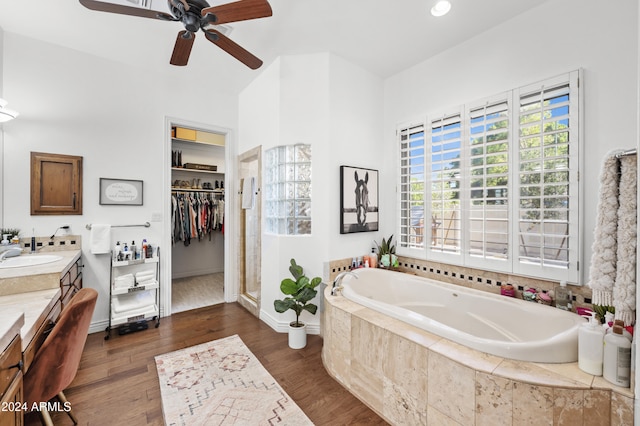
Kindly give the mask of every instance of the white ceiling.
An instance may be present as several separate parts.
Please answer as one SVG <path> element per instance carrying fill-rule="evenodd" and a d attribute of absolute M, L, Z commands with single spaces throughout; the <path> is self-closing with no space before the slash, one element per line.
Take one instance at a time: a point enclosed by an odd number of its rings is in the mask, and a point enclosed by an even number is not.
<path fill-rule="evenodd" d="M 273 17 L 233 23 L 230 38 L 263 60 L 266 66 L 280 55 L 325 52 L 332 52 L 384 78 L 399 72 L 543 3 L 539 0 L 452 0 L 452 11 L 443 18 L 434 18 L 428 11 L 437 0 L 269 0 L 273 10 Z M 210 88 L 238 92 L 260 72 L 251 70 L 206 40 L 200 31 L 197 36 L 188 65 L 184 67 L 170 66 L 169 61 L 177 33 L 182 27 L 181 23 L 127 16 L 88 10 L 76 0 L 0 0 L 0 27 L 6 31 L 64 46 L 105 58 L 201 81 Z M 152 0 L 154 9 L 167 10 L 164 0 Z M 222 0 L 209 0 L 212 6 L 228 2 Z"/>

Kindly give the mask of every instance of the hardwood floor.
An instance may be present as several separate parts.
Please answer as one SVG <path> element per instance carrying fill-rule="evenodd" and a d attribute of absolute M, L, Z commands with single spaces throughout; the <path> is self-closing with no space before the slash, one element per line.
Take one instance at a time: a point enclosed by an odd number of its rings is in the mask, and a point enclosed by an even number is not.
<path fill-rule="evenodd" d="M 79 370 L 73 383 L 65 392 L 81 425 L 163 425 L 163 419 L 160 392 L 154 356 L 235 334 L 239 336 L 289 395 L 316 425 L 386 425 L 384 421 L 328 375 L 321 361 L 322 338 L 309 334 L 307 347 L 300 350 L 289 349 L 286 334 L 276 332 L 236 303 L 217 305 L 180 313 L 161 319 L 160 327 L 146 330 L 122 336 L 113 331 L 110 340 L 104 341 L 104 333 L 89 334 Z M 72 425 L 70 418 L 63 412 L 53 412 L 52 417 L 56 425 Z M 25 420 L 25 425 L 39 424 L 39 417 L 32 412 Z"/>

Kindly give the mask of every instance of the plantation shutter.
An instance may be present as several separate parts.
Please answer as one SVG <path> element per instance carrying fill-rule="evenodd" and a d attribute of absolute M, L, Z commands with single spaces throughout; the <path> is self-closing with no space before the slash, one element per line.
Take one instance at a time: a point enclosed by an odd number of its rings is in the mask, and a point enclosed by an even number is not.
<path fill-rule="evenodd" d="M 461 250 L 461 166 L 462 125 L 461 114 L 457 113 L 432 120 L 430 127 L 430 186 L 431 196 L 430 201 L 431 251 L 436 252 L 460 254 Z"/>
<path fill-rule="evenodd" d="M 424 223 L 425 203 L 424 199 L 425 189 L 425 176 L 424 172 L 425 156 L 425 137 L 423 124 L 401 129 L 398 133 L 400 156 L 400 233 L 398 241 L 400 247 L 416 248 L 424 246 Z"/>
<path fill-rule="evenodd" d="M 469 246 L 468 252 L 470 256 L 485 259 L 509 259 L 509 204 L 508 200 L 509 166 L 509 106 L 506 100 L 499 101 L 470 109 L 469 114 L 469 218 L 468 224 Z"/>
<path fill-rule="evenodd" d="M 571 178 L 571 155 L 577 153 L 577 139 L 573 141 L 573 130 L 577 125 L 572 118 L 571 85 L 566 80 L 561 84 L 519 94 L 519 223 L 518 229 L 519 249 L 518 258 L 520 263 L 567 269 L 570 262 L 570 247 L 578 241 L 573 241 L 570 224 L 570 208 L 578 209 L 577 196 L 572 197 Z"/>

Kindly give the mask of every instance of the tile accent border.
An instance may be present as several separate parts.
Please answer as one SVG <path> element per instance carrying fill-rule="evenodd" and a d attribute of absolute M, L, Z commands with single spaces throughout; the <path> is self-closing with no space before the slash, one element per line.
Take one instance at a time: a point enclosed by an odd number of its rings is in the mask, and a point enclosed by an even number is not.
<path fill-rule="evenodd" d="M 398 271 L 421 276 L 452 284 L 489 292 L 500 295 L 501 284 L 511 284 L 515 288 L 517 297 L 521 298 L 524 291 L 530 288 L 534 288 L 538 291 L 553 293 L 554 288 L 560 284 L 558 282 L 510 274 L 501 273 L 425 260 L 402 256 L 398 256 L 399 264 Z M 591 289 L 585 286 L 567 285 L 573 295 L 573 305 L 574 311 L 577 306 L 592 308 L 591 302 L 592 294 Z M 328 263 L 328 269 L 325 273 L 329 281 L 333 281 L 334 277 L 339 273 L 350 268 L 352 258 L 333 260 Z"/>
<path fill-rule="evenodd" d="M 52 239 L 49 237 L 36 237 L 36 252 L 53 252 L 57 251 L 80 250 L 82 247 L 82 237 L 79 235 L 65 235 L 63 236 L 56 236 Z M 20 238 L 20 245 L 25 253 L 31 252 L 31 237 L 26 237 L 24 238 Z"/>

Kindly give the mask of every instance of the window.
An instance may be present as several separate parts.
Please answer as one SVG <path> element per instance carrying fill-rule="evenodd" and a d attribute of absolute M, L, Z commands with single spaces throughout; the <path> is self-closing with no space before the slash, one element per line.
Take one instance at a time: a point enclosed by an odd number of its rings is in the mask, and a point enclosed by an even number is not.
<path fill-rule="evenodd" d="M 266 231 L 275 234 L 294 235 L 311 234 L 311 145 L 297 144 L 295 145 L 279 146 L 265 151 L 266 162 L 265 189 L 266 215 Z"/>
<path fill-rule="evenodd" d="M 508 103 L 505 98 L 495 102 L 489 102 L 482 105 L 470 108 L 468 117 L 469 127 L 468 165 L 469 177 L 468 187 L 469 191 L 469 255 L 484 260 L 504 260 L 508 259 L 509 231 L 508 221 L 509 213 L 509 134 L 510 136 Z"/>
<path fill-rule="evenodd" d="M 424 125 L 403 127 L 399 132 L 400 146 L 400 178 L 401 192 L 400 210 L 401 224 L 399 238 L 403 246 L 412 248 L 423 247 L 425 202 L 424 197 L 425 186 L 424 164 L 425 158 L 424 135 Z"/>
<path fill-rule="evenodd" d="M 461 214 L 461 178 L 462 166 L 461 162 L 462 138 L 462 121 L 460 113 L 435 119 L 431 122 L 429 143 L 430 149 L 430 216 L 432 225 L 431 230 L 431 251 L 436 252 L 460 254 L 461 246 L 462 219 Z"/>
<path fill-rule="evenodd" d="M 398 246 L 399 253 L 419 256 L 449 263 L 546 278 L 578 282 L 579 238 L 579 101 L 578 71 L 462 106 L 458 110 L 428 115 L 426 122 L 398 127 L 400 188 L 399 197 L 400 236 Z"/>

